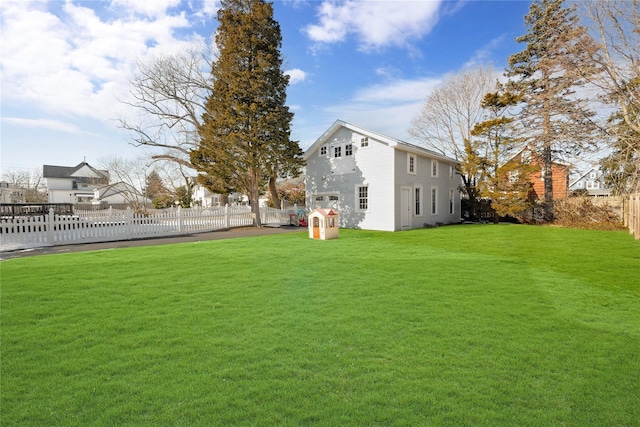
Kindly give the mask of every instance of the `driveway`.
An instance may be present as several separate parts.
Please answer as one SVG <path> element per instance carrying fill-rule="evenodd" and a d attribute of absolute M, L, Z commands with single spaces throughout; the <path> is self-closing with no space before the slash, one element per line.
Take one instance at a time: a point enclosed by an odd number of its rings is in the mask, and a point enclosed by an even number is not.
<path fill-rule="evenodd" d="M 284 226 L 282 227 L 264 227 L 260 228 L 252 227 L 233 228 L 233 229 L 177 236 L 130 240 L 68 245 L 52 246 L 43 247 L 0 252 L 0 261 L 17 258 L 49 254 L 80 252 L 133 247 L 161 245 L 214 240 L 282 234 L 296 232 L 307 232 L 307 229 L 303 227 Z"/>

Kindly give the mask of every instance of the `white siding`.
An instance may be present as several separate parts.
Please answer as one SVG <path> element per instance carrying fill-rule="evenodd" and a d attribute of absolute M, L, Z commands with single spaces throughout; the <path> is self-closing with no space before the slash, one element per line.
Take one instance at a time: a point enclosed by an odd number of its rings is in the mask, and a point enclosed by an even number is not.
<path fill-rule="evenodd" d="M 308 209 L 334 207 L 340 212 L 340 227 L 390 231 L 402 230 L 401 200 L 402 189 L 409 190 L 410 215 L 407 228 L 419 228 L 428 225 L 455 223 L 460 221 L 460 199 L 458 189 L 460 178 L 456 173 L 452 180 L 449 173 L 449 165 L 455 165 L 455 161 L 407 144 L 338 121 L 322 135 L 306 153 L 306 195 Z M 362 186 L 368 186 L 368 208 L 365 212 L 358 209 L 357 189 Z M 438 188 L 437 214 L 432 215 L 431 190 L 434 186 Z M 416 189 L 420 189 L 422 198 L 419 215 L 415 212 Z M 455 190 L 454 214 L 449 213 L 450 190 Z M 436 177 L 432 176 L 432 162 L 434 158 L 438 163 L 438 173 Z M 412 152 L 414 169 L 410 172 L 408 154 Z M 349 143 L 352 147 L 352 155 L 347 157 L 345 148 Z M 361 138 L 368 138 L 367 147 L 361 147 Z M 336 155 L 336 148 L 340 148 L 340 156 Z"/>
<path fill-rule="evenodd" d="M 395 207 L 395 230 L 401 230 L 401 211 L 403 207 L 401 203 L 401 188 L 411 188 L 411 228 L 418 228 L 430 225 L 455 223 L 460 221 L 460 198 L 458 190 L 459 183 L 459 175 L 454 174 L 454 180 L 450 179 L 449 170 L 450 163 L 438 159 L 438 177 L 432 177 L 432 158 L 416 154 L 415 173 L 411 175 L 407 169 L 408 152 L 400 149 L 395 149 L 395 195 L 394 199 Z M 415 215 L 415 188 L 421 188 L 422 198 L 421 211 L 420 215 Z M 438 187 L 437 214 L 432 214 L 431 188 Z M 454 190 L 454 213 L 449 215 L 449 198 L 450 190 Z"/>
<path fill-rule="evenodd" d="M 306 170 L 306 182 L 307 204 L 308 208 L 319 208 L 336 207 L 340 212 L 340 227 L 385 230 L 394 231 L 392 201 L 393 196 L 393 183 L 388 177 L 392 176 L 392 165 L 390 161 L 393 149 L 386 144 L 370 138 L 368 147 L 360 147 L 360 141 L 364 136 L 345 128 L 339 128 L 334 134 L 330 135 L 325 145 L 330 148 L 322 156 L 320 148 L 308 158 Z M 369 186 L 369 209 L 364 212 L 357 210 L 357 188 L 361 186 Z M 346 156 L 344 146 L 351 143 L 353 152 L 351 156 Z M 342 146 L 341 157 L 337 158 L 333 149 L 337 146 Z M 337 205 L 328 198 L 337 194 L 339 199 Z M 322 197 L 322 201 L 316 201 L 317 197 Z"/>

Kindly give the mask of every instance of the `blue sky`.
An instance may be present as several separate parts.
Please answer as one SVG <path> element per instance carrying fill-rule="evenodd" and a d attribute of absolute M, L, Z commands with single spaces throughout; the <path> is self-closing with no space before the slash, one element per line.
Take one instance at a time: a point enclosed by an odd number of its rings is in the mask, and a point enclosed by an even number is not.
<path fill-rule="evenodd" d="M 151 154 L 146 149 L 133 147 L 129 134 L 116 127 L 116 120 L 135 114 L 120 101 L 127 98 L 137 61 L 183 50 L 196 42 L 211 42 L 216 26 L 217 0 L 106 0 L 102 1 L 58 0 L 2 0 L 1 134 L 0 167 L 2 173 L 9 169 L 41 169 L 43 164 L 74 166 L 85 159 L 93 165 L 112 155 L 131 159 Z M 287 103 L 295 114 L 291 134 L 305 150 L 337 119 L 413 143 L 407 132 L 412 118 L 417 115 L 426 97 L 446 75 L 479 65 L 492 65 L 501 71 L 508 57 L 524 48 L 513 40 L 525 31 L 523 18 L 528 10 L 530 1 L 435 1 L 383 1 L 275 0 L 274 17 L 280 23 L 283 39 L 284 68 L 291 76 Z"/>

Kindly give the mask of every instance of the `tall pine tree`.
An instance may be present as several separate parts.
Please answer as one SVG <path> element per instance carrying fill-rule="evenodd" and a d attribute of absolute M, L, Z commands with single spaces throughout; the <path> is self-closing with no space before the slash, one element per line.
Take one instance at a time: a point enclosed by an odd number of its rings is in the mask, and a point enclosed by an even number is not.
<path fill-rule="evenodd" d="M 576 88 L 585 84 L 586 78 L 595 72 L 593 57 L 596 51 L 596 45 L 579 23 L 574 11 L 575 7 L 565 8 L 562 0 L 534 0 L 525 19 L 527 33 L 516 39 L 519 43 L 526 43 L 526 49 L 509 57 L 507 74 L 511 79 L 511 91 L 524 93 L 520 118 L 523 126 L 527 131 L 529 146 L 537 152 L 543 161 L 544 193 L 543 211 L 545 220 L 553 220 L 553 189 L 552 162 L 566 154 L 574 155 L 595 145 L 595 132 L 597 128 L 592 120 L 593 114 L 587 107 L 587 101 L 576 92 Z"/>
<path fill-rule="evenodd" d="M 282 41 L 279 23 L 274 20 L 272 4 L 261 0 L 222 0 L 222 7 L 218 13 L 219 27 L 216 36 L 216 43 L 220 52 L 218 60 L 212 67 L 213 89 L 206 103 L 206 108 L 199 131 L 200 141 L 198 148 L 191 153 L 191 160 L 209 187 L 214 186 L 226 191 L 237 191 L 248 195 L 256 220 L 256 226 L 261 227 L 259 203 L 259 196 L 269 183 L 279 176 L 297 175 L 302 164 L 302 151 L 297 142 L 290 139 L 290 125 L 293 115 L 285 104 L 289 77 L 283 74 L 280 50 Z"/>

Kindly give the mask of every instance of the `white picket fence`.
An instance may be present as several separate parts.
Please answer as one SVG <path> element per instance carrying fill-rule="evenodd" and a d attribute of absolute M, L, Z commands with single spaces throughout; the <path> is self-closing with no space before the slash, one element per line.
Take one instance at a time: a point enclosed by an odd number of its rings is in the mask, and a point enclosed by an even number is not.
<path fill-rule="evenodd" d="M 134 213 L 130 210 L 76 211 L 73 216 L 54 214 L 53 209 L 46 215 L 6 218 L 0 219 L 0 251 L 47 246 L 125 240 L 180 235 L 213 231 L 254 225 L 254 216 L 249 206 L 226 206 L 218 208 L 196 208 L 184 209 L 179 207 L 165 210 L 156 210 L 145 213 Z M 286 210 L 261 207 L 261 221 L 263 225 L 289 225 L 291 215 L 299 213 L 296 207 Z"/>

